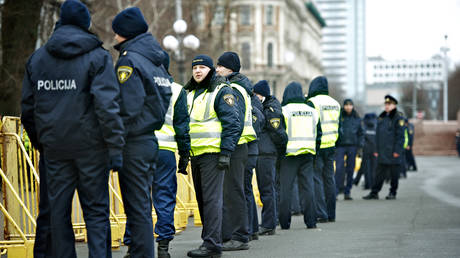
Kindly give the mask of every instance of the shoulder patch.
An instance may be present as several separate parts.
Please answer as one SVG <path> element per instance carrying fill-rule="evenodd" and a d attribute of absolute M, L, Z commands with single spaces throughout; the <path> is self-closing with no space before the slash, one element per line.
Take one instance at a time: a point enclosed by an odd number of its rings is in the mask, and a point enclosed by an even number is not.
<path fill-rule="evenodd" d="M 119 66 L 117 70 L 117 76 L 120 83 L 123 83 L 127 81 L 131 75 L 133 70 L 133 68 L 128 66 Z"/>
<path fill-rule="evenodd" d="M 234 106 L 235 102 L 235 98 L 233 94 L 225 94 L 223 97 L 224 101 L 230 106 Z"/>
<path fill-rule="evenodd" d="M 404 123 L 404 119 L 400 119 L 399 121 L 399 125 L 402 126 L 404 126 L 405 122 Z"/>
<path fill-rule="evenodd" d="M 270 122 L 271 126 L 275 129 L 279 129 L 278 128 L 280 124 L 280 118 L 272 118 L 271 120 L 270 118 Z"/>

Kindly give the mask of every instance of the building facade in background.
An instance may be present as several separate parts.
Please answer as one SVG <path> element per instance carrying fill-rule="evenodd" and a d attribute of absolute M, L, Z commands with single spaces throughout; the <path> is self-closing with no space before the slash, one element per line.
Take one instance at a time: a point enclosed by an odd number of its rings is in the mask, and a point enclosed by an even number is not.
<path fill-rule="evenodd" d="M 215 35 L 221 35 L 225 51 L 236 51 L 240 56 L 242 64 L 241 72 L 248 76 L 251 81 L 256 82 L 263 79 L 268 80 L 273 94 L 281 99 L 284 89 L 290 81 L 296 80 L 302 84 L 306 93 L 310 81 L 315 77 L 322 74 L 321 55 L 321 49 L 322 27 L 326 25 L 319 12 L 313 2 L 297 0 L 238 0 L 234 1 L 217 1 L 218 5 L 213 8 L 214 12 L 210 12 L 206 5 L 207 1 L 202 1 L 196 19 L 196 24 L 206 24 L 198 20 L 207 21 L 209 13 L 213 14 L 211 30 L 217 30 Z M 209 30 L 205 25 L 202 30 Z"/>
<path fill-rule="evenodd" d="M 341 87 L 344 91 L 346 96 L 354 99 L 364 101 L 365 83 L 366 56 L 365 45 L 365 0 L 315 0 L 317 6 L 326 22 L 326 26 L 323 30 L 322 51 L 322 62 L 325 74 L 328 78 L 330 84 Z"/>
<path fill-rule="evenodd" d="M 444 61 L 441 56 L 437 55 L 432 58 L 427 60 L 386 60 L 380 57 L 369 57 L 367 62 L 366 73 L 366 105 L 369 110 L 380 110 L 382 106 L 382 100 L 386 94 L 391 94 L 400 100 L 401 110 L 411 110 L 405 115 L 410 118 L 414 116 L 414 110 L 424 112 L 428 119 L 439 119 L 439 105 L 441 98 L 441 89 L 446 70 Z M 418 103 L 414 101 L 414 93 L 419 102 L 424 101 L 424 103 Z M 419 96 L 423 93 L 423 96 Z"/>

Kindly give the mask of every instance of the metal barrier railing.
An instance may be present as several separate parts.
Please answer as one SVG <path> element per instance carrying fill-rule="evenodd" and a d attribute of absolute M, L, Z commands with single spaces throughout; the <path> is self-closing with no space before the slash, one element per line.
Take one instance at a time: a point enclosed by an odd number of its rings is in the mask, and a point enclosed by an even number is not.
<path fill-rule="evenodd" d="M 18 117 L 3 117 L 0 126 L 0 177 L 2 181 L 2 187 L 3 197 L 0 202 L 0 210 L 4 217 L 3 225 L 4 229 L 4 237 L 0 241 L 0 255 L 6 254 L 10 257 L 17 257 L 26 258 L 33 257 L 33 247 L 35 236 L 36 219 L 38 214 L 39 192 L 40 177 L 38 171 L 39 152 L 33 148 Z M 189 217 L 194 215 L 194 224 L 198 226 L 202 225 L 195 194 L 190 165 L 187 169 L 189 175 L 177 174 L 177 180 L 178 188 L 176 200 L 176 208 L 174 214 L 174 222 L 177 234 L 181 232 L 187 227 Z M 110 200 L 110 216 L 112 239 L 112 248 L 116 249 L 120 247 L 125 229 L 126 219 L 117 172 L 111 172 L 108 184 Z M 86 230 L 78 195 L 76 191 L 73 201 L 72 222 L 76 241 L 86 241 Z M 261 207 L 255 174 L 253 180 L 254 192 L 257 202 Z M 152 214 L 154 225 L 157 219 L 154 208 Z"/>
<path fill-rule="evenodd" d="M 0 255 L 6 254 L 10 257 L 33 257 L 33 246 L 35 235 L 36 219 L 38 212 L 40 178 L 38 172 L 39 152 L 33 149 L 21 124 L 18 117 L 3 117 L 0 126 L 0 141 L 1 163 L 0 174 L 2 180 L 3 198 L 0 204 L 0 210 L 4 216 L 4 237 L 0 242 Z M 201 225 L 193 187 L 191 173 L 187 176 L 178 174 L 178 184 L 177 203 L 174 215 L 174 221 L 177 233 L 182 232 L 187 226 L 189 216 L 195 215 L 195 225 Z M 117 172 L 111 172 L 109 179 L 110 211 L 110 217 L 112 237 L 112 248 L 120 248 L 125 228 L 126 220 Z M 86 241 L 86 230 L 77 192 L 73 200 L 72 221 L 76 241 Z M 156 222 L 156 214 L 152 209 L 153 224 Z"/>

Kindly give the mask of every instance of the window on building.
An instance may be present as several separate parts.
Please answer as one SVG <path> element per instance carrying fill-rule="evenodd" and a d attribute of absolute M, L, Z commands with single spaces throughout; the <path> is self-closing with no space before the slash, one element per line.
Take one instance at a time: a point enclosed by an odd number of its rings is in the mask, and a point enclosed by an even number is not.
<path fill-rule="evenodd" d="M 272 5 L 268 5 L 267 7 L 266 5 L 265 18 L 266 16 L 265 23 L 267 25 L 273 25 L 273 15 L 274 17 L 273 12 L 274 14 L 273 9 L 274 9 Z"/>
<path fill-rule="evenodd" d="M 239 7 L 239 11 L 240 25 L 250 25 L 251 23 L 251 6 L 245 5 L 243 5 Z"/>
<path fill-rule="evenodd" d="M 214 15 L 213 20 L 213 24 L 218 25 L 223 25 L 224 23 L 225 15 L 225 11 L 223 6 L 217 6 Z"/>
<path fill-rule="evenodd" d="M 248 42 L 244 42 L 243 44 L 242 42 L 242 52 L 241 50 L 242 56 L 242 68 L 245 70 L 249 70 L 251 66 L 251 58 L 250 60 L 251 52 L 250 45 Z"/>
<path fill-rule="evenodd" d="M 268 43 L 267 48 L 267 66 L 269 67 L 273 67 L 273 45 L 272 43 Z"/>
<path fill-rule="evenodd" d="M 424 64 L 421 64 L 420 67 L 423 68 L 424 68 Z"/>
<path fill-rule="evenodd" d="M 397 68 L 400 69 L 402 67 L 399 65 L 397 65 Z"/>

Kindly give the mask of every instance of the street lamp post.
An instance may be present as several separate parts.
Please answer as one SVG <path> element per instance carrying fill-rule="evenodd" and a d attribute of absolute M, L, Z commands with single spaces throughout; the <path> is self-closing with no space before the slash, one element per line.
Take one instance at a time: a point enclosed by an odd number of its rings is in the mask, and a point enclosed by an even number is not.
<path fill-rule="evenodd" d="M 443 112 L 443 118 L 444 122 L 447 122 L 448 120 L 448 61 L 447 52 L 450 50 L 447 45 L 447 40 L 448 36 L 446 35 L 444 36 L 445 40 L 445 46 L 441 47 L 440 51 L 444 53 L 444 59 L 445 73 L 443 87 L 444 85 L 443 96 L 443 105 L 444 103 Z"/>
<path fill-rule="evenodd" d="M 183 19 L 179 19 L 174 22 L 173 27 L 176 36 L 170 35 L 165 36 L 163 40 L 163 44 L 166 49 L 174 52 L 173 59 L 177 62 L 180 79 L 180 83 L 185 84 L 185 57 L 184 48 L 195 50 L 199 48 L 200 42 L 198 38 L 194 35 L 190 35 L 184 36 L 187 29 L 187 24 Z"/>

